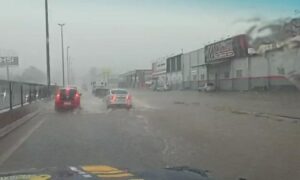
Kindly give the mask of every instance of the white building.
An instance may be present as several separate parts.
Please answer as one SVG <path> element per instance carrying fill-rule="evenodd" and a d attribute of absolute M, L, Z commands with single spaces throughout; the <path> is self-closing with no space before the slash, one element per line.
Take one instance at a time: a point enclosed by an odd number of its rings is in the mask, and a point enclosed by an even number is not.
<path fill-rule="evenodd" d="M 167 83 L 171 88 L 172 89 L 182 89 L 183 85 L 183 79 L 182 62 L 182 54 L 180 54 L 167 58 L 166 63 L 166 73 L 167 79 L 166 77 Z"/>
<path fill-rule="evenodd" d="M 248 54 L 248 47 L 246 39 L 244 35 L 240 35 L 212 44 L 208 45 L 203 48 L 190 52 L 182 54 L 182 66 L 183 88 L 188 89 L 188 88 L 195 89 L 207 82 L 211 82 L 215 84 L 216 88 L 220 90 L 241 90 L 264 89 L 280 89 L 285 88 L 300 89 L 300 54 L 299 43 L 292 42 L 293 46 L 289 43 L 279 48 L 266 50 L 263 54 Z"/>
<path fill-rule="evenodd" d="M 164 60 L 155 61 L 157 62 L 152 63 L 152 80 L 154 84 L 159 85 L 165 85 L 167 83 L 166 70 L 166 59 L 162 59 Z"/>
<path fill-rule="evenodd" d="M 206 81 L 207 72 L 206 69 L 204 52 L 204 48 L 202 48 L 197 50 L 186 53 L 182 55 L 183 77 L 183 83 L 184 89 L 190 89 L 188 88 L 196 89 L 200 86 L 204 84 Z"/>

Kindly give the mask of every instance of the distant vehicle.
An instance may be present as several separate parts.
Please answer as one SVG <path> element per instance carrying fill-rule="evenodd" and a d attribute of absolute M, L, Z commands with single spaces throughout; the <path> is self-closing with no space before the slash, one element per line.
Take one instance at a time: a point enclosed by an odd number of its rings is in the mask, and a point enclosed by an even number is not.
<path fill-rule="evenodd" d="M 102 98 L 106 96 L 109 90 L 109 87 L 107 82 L 105 81 L 98 81 L 94 83 L 93 86 L 92 93 L 96 96 Z"/>
<path fill-rule="evenodd" d="M 93 92 L 94 95 L 98 97 L 102 98 L 106 96 L 109 90 L 107 87 L 94 87 Z"/>
<path fill-rule="evenodd" d="M 68 88 L 63 88 L 59 89 L 55 97 L 55 110 L 68 109 L 75 109 L 79 107 L 80 107 L 80 103 L 81 95 L 76 88 L 72 87 L 66 87 Z"/>
<path fill-rule="evenodd" d="M 198 90 L 199 91 L 209 92 L 217 90 L 216 89 L 214 83 L 205 83 L 204 85 L 199 87 Z"/>
<path fill-rule="evenodd" d="M 132 108 L 132 97 L 127 90 L 123 89 L 110 89 L 106 97 L 106 105 L 108 109 L 110 108 L 119 107 L 123 107 L 128 109 Z"/>

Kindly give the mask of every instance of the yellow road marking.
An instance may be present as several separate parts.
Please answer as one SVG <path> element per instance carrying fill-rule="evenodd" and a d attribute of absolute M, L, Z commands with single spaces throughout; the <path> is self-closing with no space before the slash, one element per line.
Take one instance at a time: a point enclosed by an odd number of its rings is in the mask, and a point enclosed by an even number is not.
<path fill-rule="evenodd" d="M 89 172 L 101 172 L 99 173 L 103 172 L 118 171 L 119 169 L 111 167 L 112 166 L 98 165 L 92 165 L 88 166 L 83 166 L 82 169 Z"/>
<path fill-rule="evenodd" d="M 82 169 L 87 172 L 93 174 L 94 174 L 101 178 L 118 178 L 129 177 L 133 177 L 134 175 L 123 170 L 120 170 L 116 168 L 110 166 L 102 165 L 91 165 L 87 166 L 82 166 Z"/>
<path fill-rule="evenodd" d="M 134 175 L 129 173 L 124 173 L 122 174 L 116 174 L 102 175 L 97 175 L 98 177 L 105 178 L 114 178 L 129 177 Z"/>
<path fill-rule="evenodd" d="M 29 179 L 32 180 L 50 180 L 51 178 L 51 176 L 49 175 L 34 175 L 34 176 Z"/>
<path fill-rule="evenodd" d="M 97 171 L 91 172 L 89 173 L 98 174 L 114 174 L 123 173 L 127 173 L 127 172 L 120 170 L 115 170 L 111 171 Z"/>

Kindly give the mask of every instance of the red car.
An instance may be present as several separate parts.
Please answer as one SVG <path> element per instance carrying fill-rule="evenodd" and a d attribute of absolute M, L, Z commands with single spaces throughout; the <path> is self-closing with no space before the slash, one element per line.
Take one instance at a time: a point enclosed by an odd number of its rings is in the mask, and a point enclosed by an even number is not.
<path fill-rule="evenodd" d="M 76 88 L 63 88 L 59 89 L 55 97 L 55 110 L 68 109 L 75 109 L 79 107 L 80 107 L 80 98 L 81 94 L 78 92 Z"/>

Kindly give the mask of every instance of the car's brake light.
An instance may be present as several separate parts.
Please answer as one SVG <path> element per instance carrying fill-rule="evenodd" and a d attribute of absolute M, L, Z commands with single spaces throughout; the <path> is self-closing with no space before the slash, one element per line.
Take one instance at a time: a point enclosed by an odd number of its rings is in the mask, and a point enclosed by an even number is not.
<path fill-rule="evenodd" d="M 60 94 L 57 94 L 56 96 L 56 100 L 59 100 L 60 98 Z"/>
<path fill-rule="evenodd" d="M 126 98 L 126 100 L 131 100 L 131 95 L 127 95 Z"/>
<path fill-rule="evenodd" d="M 117 98 L 116 95 L 112 95 L 111 97 L 111 101 L 114 102 L 116 99 Z"/>

